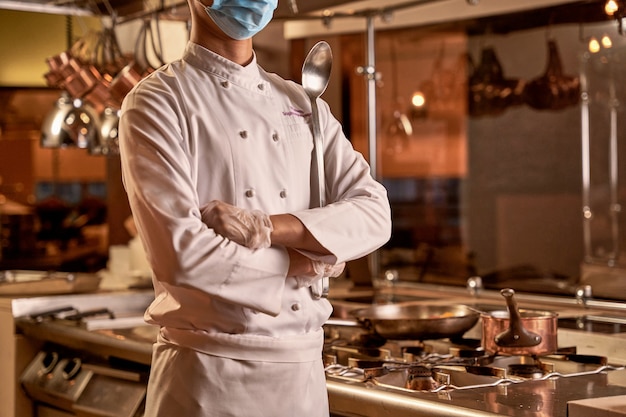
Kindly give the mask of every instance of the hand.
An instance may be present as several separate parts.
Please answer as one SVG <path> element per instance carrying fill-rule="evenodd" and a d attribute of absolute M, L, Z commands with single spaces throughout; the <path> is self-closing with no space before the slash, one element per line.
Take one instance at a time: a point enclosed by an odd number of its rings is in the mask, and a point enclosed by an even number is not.
<path fill-rule="evenodd" d="M 316 281 L 324 277 L 336 277 L 342 274 L 345 267 L 345 263 L 341 263 L 336 265 L 327 264 L 320 261 L 310 259 L 301 253 L 292 249 L 287 249 L 290 259 L 290 264 L 288 274 L 288 276 L 292 276 L 296 279 L 299 288 L 312 286 L 311 285 Z"/>
<path fill-rule="evenodd" d="M 218 200 L 214 200 L 205 206 L 201 208 L 202 221 L 208 226 L 214 229 L 216 233 L 237 243 L 254 250 L 263 248 L 267 248 L 271 246 L 271 233 L 273 229 L 269 216 L 258 210 L 247 210 L 239 208 Z"/>
<path fill-rule="evenodd" d="M 341 263 L 336 265 L 328 264 L 324 263 L 320 261 L 312 261 L 314 269 L 316 273 L 319 277 L 337 277 L 341 275 L 345 268 L 345 263 Z"/>

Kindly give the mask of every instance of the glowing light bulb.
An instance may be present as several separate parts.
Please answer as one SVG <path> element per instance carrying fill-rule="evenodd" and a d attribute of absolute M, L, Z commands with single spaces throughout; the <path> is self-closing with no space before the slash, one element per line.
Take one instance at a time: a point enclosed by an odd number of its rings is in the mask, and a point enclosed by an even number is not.
<path fill-rule="evenodd" d="M 426 101 L 423 93 L 418 91 L 414 93 L 412 97 L 411 102 L 414 107 L 422 107 L 424 106 Z"/>
<path fill-rule="evenodd" d="M 615 11 L 616 13 L 619 7 L 616 0 L 608 0 L 606 1 L 604 9 L 606 14 L 610 16 L 614 15 Z"/>
<path fill-rule="evenodd" d="M 612 42 L 610 37 L 609 36 L 605 34 L 601 39 L 601 41 L 602 47 L 607 48 L 607 49 L 612 47 Z"/>
<path fill-rule="evenodd" d="M 595 53 L 599 52 L 600 48 L 600 44 L 596 38 L 594 37 L 592 37 L 589 42 L 588 49 L 591 53 Z"/>

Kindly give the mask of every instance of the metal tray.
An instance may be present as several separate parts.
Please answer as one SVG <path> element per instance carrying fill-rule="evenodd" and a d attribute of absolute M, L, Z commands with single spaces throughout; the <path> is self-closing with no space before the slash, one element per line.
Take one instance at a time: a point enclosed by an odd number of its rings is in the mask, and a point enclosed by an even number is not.
<path fill-rule="evenodd" d="M 86 273 L 77 273 L 23 270 L 6 270 L 0 272 L 0 296 L 33 295 L 49 295 L 62 294 L 83 293 L 95 291 L 99 288 L 101 279 L 98 275 Z"/>

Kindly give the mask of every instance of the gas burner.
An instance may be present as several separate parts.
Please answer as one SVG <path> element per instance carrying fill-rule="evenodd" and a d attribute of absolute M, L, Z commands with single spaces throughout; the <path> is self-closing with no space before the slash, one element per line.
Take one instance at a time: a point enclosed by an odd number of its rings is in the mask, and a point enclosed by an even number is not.
<path fill-rule="evenodd" d="M 545 370 L 538 364 L 512 364 L 508 365 L 508 375 L 516 376 L 529 379 L 536 379 L 540 378 L 545 374 Z"/>
<path fill-rule="evenodd" d="M 413 361 L 413 358 L 423 356 L 427 354 L 430 350 L 427 346 L 423 344 L 408 346 L 402 346 L 401 350 L 403 358 L 408 361 Z"/>
<path fill-rule="evenodd" d="M 432 370 L 426 366 L 420 365 L 412 366 L 407 369 L 407 375 L 406 379 L 405 388 L 410 390 L 425 391 L 429 391 L 436 387 L 436 383 L 432 376 Z"/>

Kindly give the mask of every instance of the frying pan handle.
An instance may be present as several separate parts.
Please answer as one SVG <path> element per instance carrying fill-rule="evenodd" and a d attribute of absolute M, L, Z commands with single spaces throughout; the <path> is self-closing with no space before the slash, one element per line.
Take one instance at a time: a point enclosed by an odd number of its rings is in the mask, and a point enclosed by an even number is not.
<path fill-rule="evenodd" d="M 326 320 L 325 324 L 328 325 L 334 326 L 355 327 L 361 327 L 361 325 L 357 320 L 343 319 L 334 318 L 330 318 Z"/>
<path fill-rule="evenodd" d="M 376 333 L 374 326 L 370 320 L 366 318 L 346 319 L 330 318 L 325 321 L 326 325 L 342 327 L 358 327 L 364 330 L 366 330 L 372 333 Z"/>

